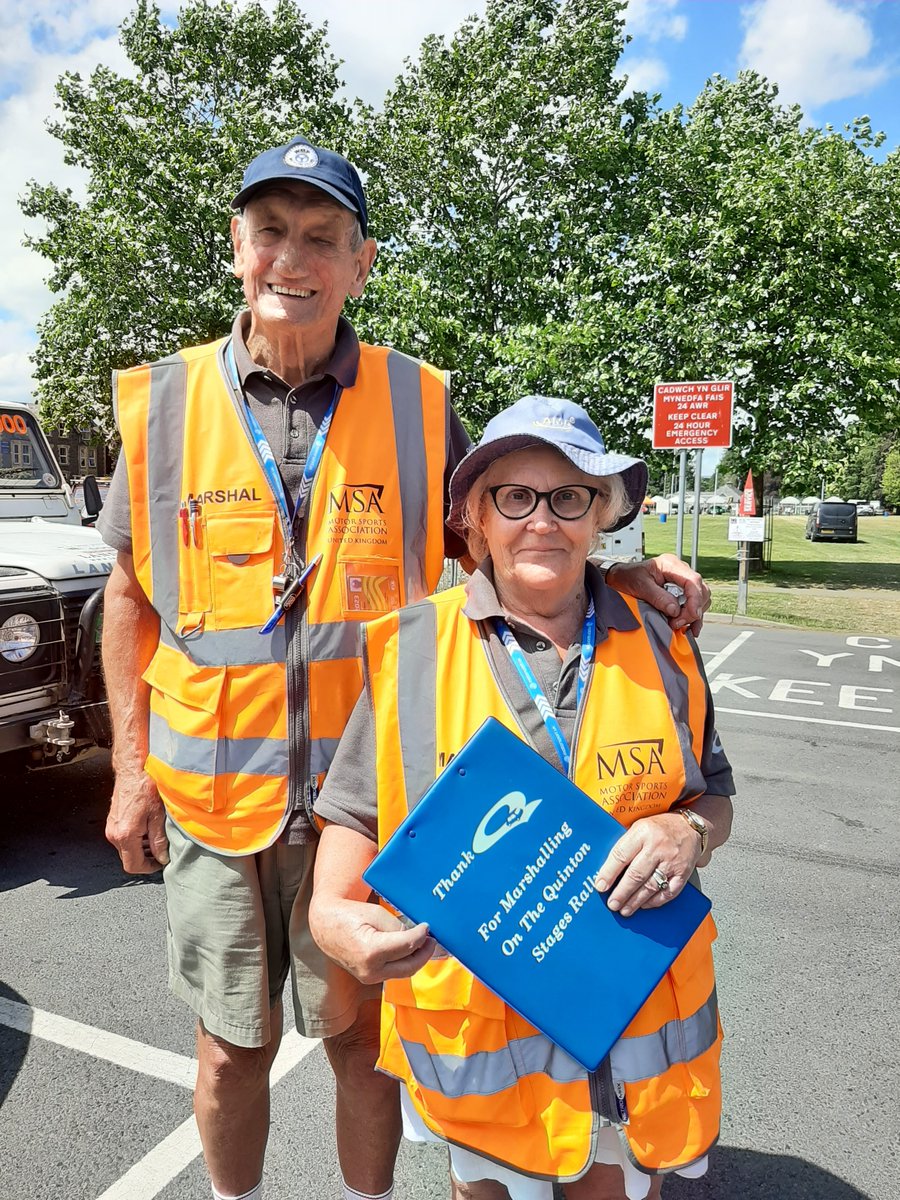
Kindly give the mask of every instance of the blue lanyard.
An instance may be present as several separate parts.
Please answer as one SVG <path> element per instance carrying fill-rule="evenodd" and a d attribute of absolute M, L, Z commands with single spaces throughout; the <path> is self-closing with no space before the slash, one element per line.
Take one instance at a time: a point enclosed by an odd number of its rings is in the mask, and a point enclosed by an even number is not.
<path fill-rule="evenodd" d="M 509 625 L 502 619 L 496 618 L 495 626 L 531 698 L 541 715 L 565 771 L 568 776 L 571 760 L 571 751 L 557 719 Z M 594 602 L 590 597 L 582 631 L 582 640 L 577 687 L 577 706 L 580 706 L 587 682 L 596 644 L 596 624 Z"/>
<path fill-rule="evenodd" d="M 270 485 L 287 523 L 287 527 L 291 537 L 296 522 L 306 503 L 323 454 L 328 434 L 341 392 L 340 385 L 336 383 L 332 399 L 308 454 L 292 515 L 279 470 L 269 443 L 249 405 L 238 376 L 232 342 L 229 338 L 226 348 L 226 360 L 234 387 L 240 392 L 244 401 L 246 419 L 254 440 Z"/>

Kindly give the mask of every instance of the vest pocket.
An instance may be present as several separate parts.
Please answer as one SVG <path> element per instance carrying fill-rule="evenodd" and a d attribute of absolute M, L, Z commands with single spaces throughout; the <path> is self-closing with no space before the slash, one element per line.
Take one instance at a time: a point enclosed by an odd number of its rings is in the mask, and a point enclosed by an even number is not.
<path fill-rule="evenodd" d="M 338 563 L 338 571 L 340 580 L 342 611 L 345 618 L 369 620 L 398 609 L 403 601 L 402 590 L 401 568 L 400 559 L 385 557 L 340 556 Z"/>
<path fill-rule="evenodd" d="M 183 655 L 160 647 L 142 677 L 151 686 L 149 756 L 146 769 L 156 781 L 164 797 L 170 795 L 176 804 L 212 812 L 224 803 L 224 780 L 216 773 L 222 753 L 220 737 L 220 715 L 226 676 L 225 667 L 198 667 Z"/>
<path fill-rule="evenodd" d="M 409 980 L 390 981 L 385 987 L 385 999 L 394 1011 L 394 1031 L 400 1042 L 411 1073 L 411 1091 L 435 1122 L 456 1125 L 525 1126 L 533 1115 L 532 1092 L 509 1044 L 513 1033 L 506 1005 L 453 959 L 434 960 Z"/>
<path fill-rule="evenodd" d="M 273 578 L 275 567 L 273 556 L 275 517 L 269 513 L 245 514 L 209 514 L 203 523 L 211 580 L 213 625 L 217 628 L 226 628 L 263 622 L 274 607 Z"/>

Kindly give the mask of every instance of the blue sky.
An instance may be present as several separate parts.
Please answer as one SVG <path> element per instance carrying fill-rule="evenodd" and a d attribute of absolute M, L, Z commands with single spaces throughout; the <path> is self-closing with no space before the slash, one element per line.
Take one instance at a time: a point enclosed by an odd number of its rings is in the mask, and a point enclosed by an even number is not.
<path fill-rule="evenodd" d="M 620 64 L 633 90 L 660 91 L 664 105 L 691 103 L 712 73 L 733 77 L 741 67 L 753 67 L 778 84 L 783 100 L 801 104 L 809 121 L 841 127 L 858 115 L 869 115 L 874 128 L 887 134 L 879 158 L 900 143 L 900 0 L 629 0 L 628 28 L 633 38 Z M 0 398 L 28 399 L 31 391 L 29 354 L 35 346 L 34 325 L 53 299 L 44 284 L 45 263 L 21 245 L 26 224 L 16 204 L 30 178 L 71 186 L 77 193 L 81 183 L 77 173 L 63 164 L 59 147 L 43 128 L 53 109 L 53 85 L 62 72 L 73 69 L 87 75 L 99 62 L 120 70 L 126 67 L 114 32 L 133 5 L 122 0 L 4 0 L 0 16 Z M 451 33 L 468 13 L 484 11 L 484 0 L 444 0 L 436 7 L 414 0 L 301 0 L 301 5 L 315 23 L 329 22 L 329 44 L 345 62 L 343 74 L 348 92 L 375 104 L 427 33 Z"/>

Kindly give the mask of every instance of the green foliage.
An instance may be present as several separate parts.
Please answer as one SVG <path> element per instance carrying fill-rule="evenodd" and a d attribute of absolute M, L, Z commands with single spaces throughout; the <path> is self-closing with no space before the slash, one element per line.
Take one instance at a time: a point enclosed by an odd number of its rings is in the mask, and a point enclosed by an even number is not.
<path fill-rule="evenodd" d="M 57 86 L 59 116 L 49 127 L 65 148 L 65 161 L 85 169 L 88 187 L 83 201 L 54 185 L 31 184 L 22 207 L 27 216 L 44 218 L 47 232 L 29 243 L 53 264 L 49 285 L 61 296 L 39 324 L 40 345 L 35 358 L 39 400 L 47 421 L 65 427 L 94 422 L 111 431 L 110 371 L 216 337 L 228 329 L 241 297 L 230 272 L 229 201 L 238 189 L 243 168 L 256 153 L 301 131 L 339 147 L 346 143 L 349 114 L 337 98 L 337 65 L 323 38 L 290 0 L 279 0 L 270 17 L 258 2 L 242 7 L 217 0 L 189 0 L 173 29 L 166 26 L 150 0 L 141 0 L 120 33 L 133 73 L 125 76 L 99 66 L 86 81 L 76 74 L 64 74 Z"/>
<path fill-rule="evenodd" d="M 835 434 L 855 415 L 875 424 L 897 424 L 900 339 L 898 157 L 878 165 L 866 153 L 872 137 L 862 125 L 851 138 L 804 127 L 800 110 L 778 106 L 775 89 L 753 73 L 742 73 L 735 82 L 713 78 L 690 109 L 659 112 L 638 131 L 643 172 L 633 191 L 634 227 L 612 262 L 594 254 L 588 237 L 581 286 L 570 289 L 571 315 L 536 330 L 520 354 L 538 385 L 546 375 L 569 376 L 619 410 L 632 429 L 648 425 L 652 381 L 659 379 L 732 379 L 736 386 L 735 446 L 758 468 L 777 466 L 797 438 Z"/>
<path fill-rule="evenodd" d="M 868 152 L 878 141 L 863 117 L 845 134 L 805 127 L 800 109 L 781 106 L 775 89 L 754 73 L 710 81 L 691 108 L 660 109 L 657 98 L 622 95 L 623 0 L 488 0 L 484 15 L 467 19 L 452 38 L 428 37 L 377 111 L 337 100 L 336 61 L 292 0 L 280 0 L 270 18 L 258 2 L 239 9 L 229 0 L 189 0 L 171 29 L 148 0 L 142 0 L 121 33 L 134 77 L 99 69 L 87 80 L 65 75 L 58 87 L 60 117 L 51 128 L 89 179 L 85 201 L 51 185 L 32 185 L 23 208 L 48 226 L 32 243 L 53 265 L 51 285 L 61 297 L 41 323 L 37 367 L 41 401 L 51 421 L 65 425 L 109 420 L 109 370 L 221 334 L 240 300 L 230 273 L 227 204 L 250 157 L 300 130 L 352 155 L 366 174 L 373 232 L 382 250 L 356 318 L 361 333 L 454 370 L 454 395 L 473 434 L 508 401 L 533 390 L 586 402 L 614 448 L 647 453 L 652 384 L 661 379 L 733 378 L 740 417 L 734 441 L 742 482 L 748 466 L 810 479 L 856 421 L 878 436 L 900 428 L 900 151 L 877 164 Z"/>
<path fill-rule="evenodd" d="M 475 433 L 488 417 L 522 394 L 526 381 L 517 356 L 522 339 L 551 320 L 566 318 L 585 236 L 594 239 L 597 257 L 614 253 L 618 232 L 625 220 L 635 132 L 648 110 L 642 98 L 620 102 L 616 65 L 623 46 L 622 4 L 613 0 L 488 0 L 484 16 L 468 18 L 451 40 L 427 38 L 416 61 L 408 63 L 379 113 L 364 109 L 357 124 L 357 160 L 366 164 L 374 227 L 382 244 L 378 269 L 363 304 L 362 327 L 399 348 L 426 356 L 456 373 L 453 394 Z M 568 375 L 557 390 L 577 399 L 591 399 L 591 391 Z"/>
<path fill-rule="evenodd" d="M 895 446 L 887 455 L 882 476 L 881 485 L 884 501 L 891 506 L 900 506 L 900 446 Z"/>

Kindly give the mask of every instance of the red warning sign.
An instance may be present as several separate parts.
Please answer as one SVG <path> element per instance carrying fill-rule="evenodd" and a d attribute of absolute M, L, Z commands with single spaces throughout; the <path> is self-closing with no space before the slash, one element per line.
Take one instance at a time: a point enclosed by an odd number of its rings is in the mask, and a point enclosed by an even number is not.
<path fill-rule="evenodd" d="M 738 509 L 738 516 L 752 517 L 757 515 L 757 509 L 752 477 L 752 473 L 748 471 Z"/>
<path fill-rule="evenodd" d="M 660 382 L 654 385 L 653 448 L 671 450 L 717 448 L 728 448 L 731 444 L 733 397 L 733 384 L 729 381 Z"/>

